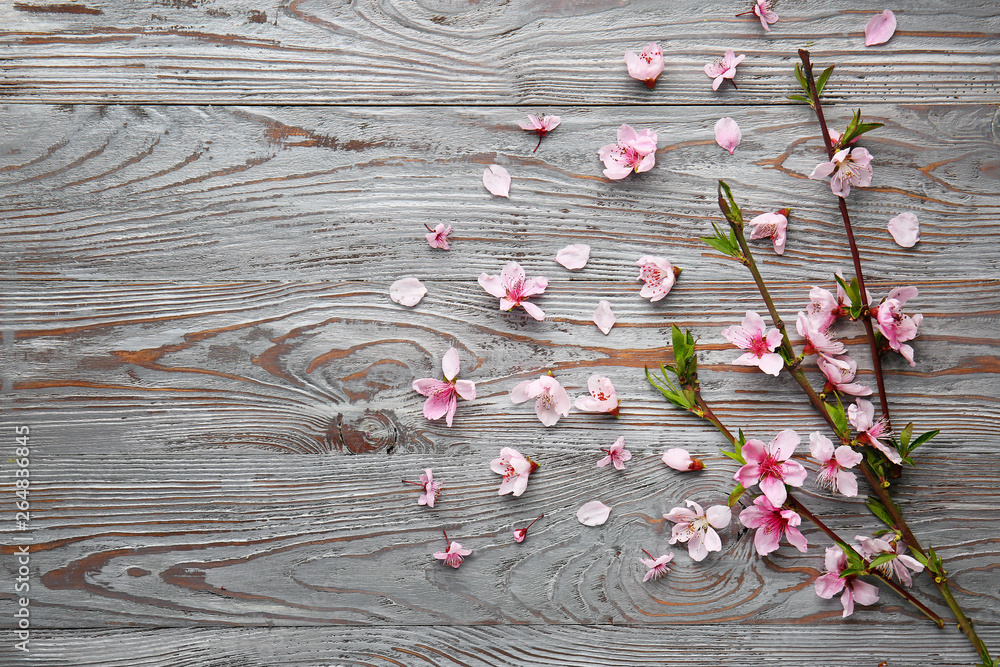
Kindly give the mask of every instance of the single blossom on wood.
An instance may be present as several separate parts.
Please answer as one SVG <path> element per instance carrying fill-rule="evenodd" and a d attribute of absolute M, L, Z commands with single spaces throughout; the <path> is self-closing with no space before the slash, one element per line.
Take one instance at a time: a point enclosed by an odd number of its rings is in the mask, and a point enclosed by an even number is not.
<path fill-rule="evenodd" d="M 821 433 L 817 431 L 810 434 L 810 455 L 820 463 L 820 468 L 817 479 L 817 484 L 821 487 L 832 491 L 835 490 L 847 497 L 857 497 L 858 489 L 856 475 L 848 470 L 859 464 L 863 459 L 862 453 L 853 450 L 850 446 L 842 445 L 834 449 L 832 441 Z"/>
<path fill-rule="evenodd" d="M 826 548 L 825 563 L 827 573 L 817 578 L 815 582 L 815 590 L 818 596 L 824 599 L 830 599 L 835 595 L 843 591 L 840 599 L 843 609 L 843 618 L 849 617 L 853 612 L 855 603 L 863 605 L 871 605 L 877 603 L 879 595 L 877 587 L 861 580 L 856 575 L 840 576 L 848 565 L 848 559 L 842 550 L 837 546 Z"/>
<path fill-rule="evenodd" d="M 870 165 L 873 157 L 864 147 L 845 148 L 835 153 L 831 161 L 821 163 L 815 167 L 809 178 L 818 179 L 831 176 L 830 184 L 832 192 L 842 198 L 846 198 L 849 194 L 852 185 L 861 186 L 869 186 L 872 181 L 873 171 Z"/>
<path fill-rule="evenodd" d="M 877 569 L 887 576 L 893 576 L 906 586 L 912 586 L 912 578 L 909 571 L 920 572 L 925 568 L 921 563 L 912 557 L 905 555 L 906 545 L 901 541 L 895 540 L 891 543 L 881 539 L 858 535 L 854 537 L 859 542 L 861 554 L 866 558 L 870 560 L 885 554 L 891 554 L 895 557 L 878 566 Z"/>
<path fill-rule="evenodd" d="M 532 521 L 529 525 L 524 528 L 515 529 L 513 532 L 514 538 L 516 543 L 521 543 L 525 540 L 528 530 L 539 520 L 544 517 L 544 513 Z"/>
<path fill-rule="evenodd" d="M 543 277 L 526 278 L 525 272 L 517 262 L 511 261 L 504 268 L 499 276 L 490 276 L 483 272 L 478 279 L 478 284 L 491 295 L 500 298 L 500 311 L 510 311 L 516 306 L 522 307 L 530 316 L 539 321 L 544 320 L 544 312 L 537 306 L 526 299 L 543 293 L 548 285 L 548 279 Z"/>
<path fill-rule="evenodd" d="M 558 251 L 554 259 L 558 263 L 570 270 L 575 270 L 583 268 L 587 263 L 589 259 L 591 249 L 589 245 L 585 244 L 573 244 Z"/>
<path fill-rule="evenodd" d="M 669 261 L 660 256 L 643 256 L 636 263 L 640 268 L 640 273 L 637 279 L 642 280 L 644 284 L 640 291 L 640 296 L 654 302 L 663 299 L 670 291 L 682 270 L 671 265 Z"/>
<path fill-rule="evenodd" d="M 858 433 L 857 440 L 862 443 L 871 445 L 883 453 L 893 463 L 899 464 L 902 460 L 900 454 L 892 445 L 881 442 L 879 438 L 889 434 L 889 427 L 886 418 L 882 417 L 877 420 L 874 419 L 874 405 L 869 401 L 862 398 L 857 398 L 855 404 L 848 407 L 848 420 Z"/>
<path fill-rule="evenodd" d="M 410 307 L 417 305 L 427 293 L 425 286 L 416 278 L 404 278 L 394 282 L 390 287 L 389 293 L 391 300 L 403 306 Z"/>
<path fill-rule="evenodd" d="M 625 441 L 624 437 L 620 437 L 607 449 L 601 449 L 601 451 L 606 453 L 606 456 L 596 463 L 597 467 L 603 467 L 611 463 L 618 470 L 625 470 L 625 463 L 631 459 L 632 455 L 624 446 Z"/>
<path fill-rule="evenodd" d="M 602 171 L 606 177 L 613 180 L 623 179 L 633 172 L 638 173 L 650 170 L 655 164 L 655 155 L 657 139 L 656 133 L 650 129 L 644 129 L 638 132 L 626 123 L 619 128 L 617 135 L 617 143 L 603 146 L 599 151 L 599 157 L 604 163 L 606 168 Z"/>
<path fill-rule="evenodd" d="M 736 56 L 733 50 L 729 49 L 725 53 L 722 59 L 706 64 L 704 68 L 706 74 L 709 78 L 713 78 L 713 82 L 712 86 L 713 90 L 717 90 L 722 83 L 724 79 L 730 79 L 736 88 L 734 78 L 737 66 L 746 58 L 743 54 Z"/>
<path fill-rule="evenodd" d="M 536 470 L 540 465 L 511 448 L 503 447 L 499 457 L 491 461 L 490 467 L 493 472 L 502 475 L 503 479 L 498 491 L 498 495 L 504 495 L 510 493 L 515 497 L 522 495 L 526 489 L 530 474 Z"/>
<path fill-rule="evenodd" d="M 415 482 L 402 480 L 404 483 L 423 487 L 423 492 L 418 499 L 418 504 L 433 508 L 436 500 L 439 498 L 442 485 L 440 481 L 434 480 L 432 471 L 429 467 L 425 472 L 419 476 L 419 482 Z"/>
<path fill-rule="evenodd" d="M 618 415 L 620 402 L 614 386 L 609 378 L 593 374 L 588 380 L 589 396 L 582 396 L 576 399 L 575 406 L 579 411 L 590 412 L 607 413 L 614 416 Z"/>
<path fill-rule="evenodd" d="M 537 151 L 542 139 L 551 131 L 555 129 L 560 123 L 562 119 L 558 116 L 553 116 L 545 115 L 540 118 L 534 115 L 529 114 L 527 122 L 523 121 L 519 121 L 519 125 L 523 130 L 530 131 L 534 131 L 539 137 L 538 142 L 533 152 Z"/>
<path fill-rule="evenodd" d="M 450 348 L 445 354 L 442 360 L 443 380 L 432 378 L 426 378 L 415 380 L 412 385 L 413 389 L 422 395 L 428 397 L 424 404 L 423 413 L 428 420 L 435 420 L 445 416 L 447 425 L 451 426 L 457 407 L 457 399 L 474 400 L 476 396 L 476 390 L 474 382 L 463 380 L 456 380 L 461 366 L 458 351 L 454 348 Z"/>
<path fill-rule="evenodd" d="M 756 550 L 761 556 L 765 556 L 778 548 L 780 540 L 783 536 L 802 553 L 806 552 L 808 543 L 797 527 L 801 524 L 801 516 L 793 510 L 776 507 L 770 502 L 766 496 L 758 496 L 754 501 L 754 505 L 743 510 L 738 517 L 746 528 L 756 529 L 754 541 Z"/>
<path fill-rule="evenodd" d="M 827 381 L 823 392 L 836 390 L 844 394 L 855 396 L 869 396 L 872 392 L 872 388 L 853 382 L 857 369 L 857 362 L 850 357 L 845 355 L 844 356 L 832 357 L 820 356 L 817 360 L 817 364 Z"/>
<path fill-rule="evenodd" d="M 641 563 L 649 569 L 643 577 L 643 582 L 660 578 L 670 571 L 668 564 L 673 558 L 673 554 L 669 553 L 655 558 L 648 551 L 642 550 L 648 557 L 648 559 L 640 559 Z"/>
<path fill-rule="evenodd" d="M 895 16 L 891 10 L 886 10 L 871 18 L 865 27 L 865 46 L 871 46 L 881 44 L 886 42 L 893 36 L 897 24 Z"/>
<path fill-rule="evenodd" d="M 671 448 L 664 452 L 662 456 L 662 461 L 668 466 L 674 469 L 682 472 L 703 470 L 705 466 L 701 460 L 696 458 L 692 458 L 686 450 L 681 448 Z"/>
<path fill-rule="evenodd" d="M 778 16 L 771 8 L 771 4 L 769 0 L 756 0 L 754 5 L 752 11 L 760 20 L 762 26 L 766 31 L 770 31 L 769 25 L 778 21 Z"/>
<path fill-rule="evenodd" d="M 904 212 L 888 221 L 887 226 L 888 230 L 896 243 L 902 247 L 907 248 L 913 247 L 920 239 L 919 223 L 916 215 L 911 212 Z"/>
<path fill-rule="evenodd" d="M 741 325 L 735 325 L 723 330 L 722 335 L 733 344 L 746 352 L 731 363 L 739 365 L 757 366 L 764 372 L 777 377 L 784 365 L 784 361 L 780 354 L 773 351 L 781 344 L 782 334 L 777 328 L 773 329 L 768 332 L 761 317 L 755 312 L 747 311 Z"/>
<path fill-rule="evenodd" d="M 706 510 L 699 504 L 691 500 L 686 500 L 687 508 L 675 507 L 667 514 L 663 515 L 665 519 L 675 523 L 669 544 L 686 541 L 690 557 L 696 561 L 703 561 L 710 551 L 722 551 L 721 539 L 716 531 L 729 525 L 732 515 L 731 509 L 723 505 L 711 506 Z"/>
<path fill-rule="evenodd" d="M 644 82 L 648 89 L 653 89 L 657 78 L 663 72 L 665 64 L 661 47 L 655 42 L 650 42 L 639 55 L 629 50 L 625 50 L 624 59 L 628 70 L 628 74 L 633 78 Z"/>
<path fill-rule="evenodd" d="M 560 417 L 568 416 L 571 404 L 568 394 L 558 381 L 548 375 L 544 375 L 533 381 L 524 381 L 515 386 L 510 395 L 512 403 L 519 404 L 534 398 L 536 413 L 540 421 L 546 426 L 556 425 Z"/>
<path fill-rule="evenodd" d="M 891 290 L 887 299 L 880 304 L 871 308 L 872 313 L 880 333 L 885 337 L 891 349 L 899 352 L 909 363 L 911 367 L 915 366 L 913 347 L 904 343 L 916 337 L 918 328 L 922 321 L 922 314 L 910 316 L 902 312 L 903 305 L 910 299 L 918 295 L 917 287 L 908 286 Z"/>
<path fill-rule="evenodd" d="M 509 197 L 509 190 L 511 182 L 511 178 L 509 172 L 503 167 L 495 164 L 489 166 L 484 170 L 483 179 L 483 184 L 490 193 L 496 196 Z"/>
<path fill-rule="evenodd" d="M 450 249 L 448 237 L 452 229 L 451 225 L 446 226 L 440 223 L 432 230 L 429 226 L 425 225 L 429 232 L 425 237 L 428 243 L 431 247 L 446 250 Z"/>
<path fill-rule="evenodd" d="M 789 209 L 785 208 L 775 212 L 758 215 L 749 222 L 752 227 L 750 238 L 754 240 L 767 238 L 771 240 L 776 254 L 783 255 L 785 248 Z"/>
<path fill-rule="evenodd" d="M 807 476 L 807 470 L 796 461 L 789 460 L 800 442 L 800 437 L 793 429 L 784 429 L 768 444 L 756 439 L 749 439 L 742 448 L 742 454 L 746 462 L 734 475 L 734 479 L 747 488 L 757 484 L 766 497 L 776 506 L 782 505 L 787 497 L 786 485 L 801 487 Z"/>
<path fill-rule="evenodd" d="M 616 321 L 615 316 L 611 309 L 609 301 L 604 300 L 600 300 L 597 308 L 594 313 L 593 320 L 594 322 L 604 335 L 608 335 Z"/>
<path fill-rule="evenodd" d="M 714 127 L 714 131 L 717 144 L 726 150 L 732 155 L 740 143 L 742 138 L 741 130 L 735 120 L 729 117 L 725 117 L 718 120 Z"/>
<path fill-rule="evenodd" d="M 466 549 L 459 543 L 449 540 L 445 531 L 444 535 L 449 548 L 445 551 L 440 551 L 433 554 L 434 558 L 442 560 L 442 566 L 450 566 L 457 569 L 464 561 L 465 557 L 472 554 L 472 550 Z"/>

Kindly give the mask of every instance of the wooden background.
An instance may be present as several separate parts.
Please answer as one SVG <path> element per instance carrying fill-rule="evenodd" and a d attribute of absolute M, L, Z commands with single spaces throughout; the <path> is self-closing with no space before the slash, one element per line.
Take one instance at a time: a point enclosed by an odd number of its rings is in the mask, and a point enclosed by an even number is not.
<path fill-rule="evenodd" d="M 916 533 L 946 558 L 955 592 L 995 654 L 1000 652 L 1000 465 L 998 216 L 1000 212 L 1000 10 L 993 0 L 905 0 L 894 6 L 900 29 L 887 45 L 863 48 L 863 25 L 883 5 L 780 0 L 778 23 L 766 34 L 742 2 L 623 0 L 87 0 L 0 2 L 0 295 L 2 608 L 7 628 L 14 608 L 14 425 L 31 427 L 31 654 L 16 652 L 11 632 L 0 641 L 1 664 L 237 667 L 348 665 L 972 665 L 976 655 L 956 629 L 935 630 L 891 592 L 845 621 L 838 603 L 813 594 L 826 540 L 809 526 L 807 555 L 785 546 L 765 559 L 754 554 L 751 532 L 724 530 L 724 550 L 696 565 L 681 548 L 668 578 L 642 584 L 641 549 L 664 552 L 671 527 L 660 515 L 687 499 L 722 502 L 734 471 L 714 430 L 665 403 L 643 378 L 642 366 L 669 359 L 669 324 L 690 328 L 698 338 L 705 395 L 727 423 L 768 441 L 780 428 L 824 428 L 792 382 L 728 364 L 737 355 L 718 332 L 761 304 L 746 272 L 697 241 L 718 217 L 714 181 L 725 177 L 750 213 L 792 207 L 786 255 L 756 245 L 781 311 L 792 321 L 814 283 L 831 287 L 834 270 L 851 266 L 835 201 L 827 186 L 804 178 L 824 154 L 811 110 L 788 103 L 797 48 L 807 47 L 819 65 L 839 64 L 828 88 L 831 123 L 842 127 L 855 107 L 887 126 L 863 142 L 875 154 L 875 187 L 852 192 L 850 203 L 875 298 L 904 283 L 921 290 L 907 310 L 925 313 L 913 370 L 896 355 L 886 363 L 895 422 L 943 430 L 898 482 L 898 498 Z M 577 397 L 593 372 L 611 376 L 624 400 L 619 420 L 575 412 L 548 430 L 507 396 L 514 384 L 550 370 Z M 438 375 L 442 354 L 453 345 L 461 352 L 463 377 L 477 382 L 478 400 L 461 404 L 453 427 L 424 419 L 412 379 Z M 475 282 L 512 259 L 549 280 L 543 323 L 505 312 Z M 603 178 L 597 152 L 623 121 L 659 133 L 656 168 L 617 183 Z M 542 463 L 522 498 L 499 497 L 488 464 L 502 446 L 512 446 Z M 860 500 L 836 501 L 809 481 L 801 496 L 847 537 L 877 529 Z M 639 298 L 635 262 L 643 254 L 662 254 L 685 270 L 673 293 L 655 305 Z M 653 92 L 626 75 L 621 53 L 656 39 L 664 46 L 667 68 Z M 729 47 L 747 55 L 732 86 L 713 92 L 701 67 Z M 919 215 L 923 240 L 912 250 L 894 245 L 884 223 L 903 210 Z M 427 466 L 446 484 L 437 508 L 422 508 L 400 478 L 414 479 Z M 431 292 L 412 310 L 390 302 L 387 286 L 404 275 L 419 277 Z M 457 572 L 434 561 L 442 528 L 475 552 Z M 709 464 L 701 474 L 679 475 L 658 460 L 670 446 L 685 446 Z M 634 457 L 624 472 L 594 468 L 599 449 L 623 434 Z M 531 111 L 560 114 L 564 123 L 541 144 L 515 124 Z M 711 127 L 722 115 L 737 119 L 745 137 L 733 157 L 715 145 Z M 489 196 L 480 180 L 490 163 L 504 164 L 514 177 L 509 200 Z M 571 273 L 551 261 L 557 249 L 576 241 L 593 246 L 587 268 Z M 596 498 L 614 507 L 608 524 L 586 529 L 573 516 L 579 505 Z M 610 300 L 619 322 L 607 338 L 589 321 L 599 299 Z M 423 225 L 453 224 L 451 252 L 428 248 Z M 872 382 L 859 327 L 840 330 Z M 545 512 L 523 545 L 513 544 L 510 530 Z M 923 576 L 914 587 L 946 613 Z"/>

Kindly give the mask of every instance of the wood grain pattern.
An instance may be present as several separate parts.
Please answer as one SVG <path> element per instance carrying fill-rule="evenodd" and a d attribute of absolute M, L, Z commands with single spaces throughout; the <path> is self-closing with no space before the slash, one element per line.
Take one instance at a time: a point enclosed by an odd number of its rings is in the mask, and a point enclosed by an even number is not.
<path fill-rule="evenodd" d="M 725 500 L 736 465 L 716 454 L 700 474 L 681 474 L 661 462 L 662 448 L 638 443 L 625 472 L 594 467 L 600 453 L 592 442 L 557 445 L 540 436 L 520 447 L 541 464 L 521 498 L 497 497 L 499 477 L 488 469 L 496 448 L 483 446 L 446 456 L 402 455 L 354 459 L 309 456 L 223 457 L 209 453 L 198 456 L 34 456 L 32 463 L 33 619 L 47 627 L 238 625 L 331 625 L 634 624 L 671 626 L 716 623 L 841 625 L 840 602 L 820 600 L 812 589 L 828 540 L 810 525 L 802 528 L 814 548 L 804 555 L 787 546 L 763 559 L 754 554 L 752 533 L 735 524 L 722 531 L 724 550 L 697 564 L 679 547 L 674 568 L 664 580 L 643 583 L 642 549 L 663 553 L 672 527 L 661 515 L 690 497 L 708 504 Z M 1000 533 L 994 521 L 1000 506 L 994 487 L 1000 464 L 954 450 L 924 457 L 925 465 L 906 472 L 897 495 L 916 532 L 949 562 L 949 575 L 970 616 L 987 625 L 1000 622 L 1000 592 L 994 586 L 1000 565 Z M 809 482 L 798 495 L 847 539 L 878 528 L 860 500 L 835 500 Z M 856 611 L 855 621 L 924 622 L 889 590 L 875 607 Z M 429 465 L 446 486 L 433 510 L 416 504 L 417 490 L 402 484 Z M 580 525 L 574 515 L 579 506 L 596 498 L 613 507 L 609 522 L 595 529 Z M 474 552 L 457 572 L 431 557 L 445 546 L 441 530 Z M 514 542 L 510 531 L 545 512 L 522 545 Z M 913 588 L 933 600 L 934 587 L 923 576 Z M 12 495 L 11 482 L 4 480 L 0 493 Z M 12 578 L 14 558 L 2 559 Z"/>
<path fill-rule="evenodd" d="M 689 666 L 715 665 L 741 667 L 750 664 L 809 664 L 826 667 L 874 667 L 884 660 L 890 664 L 911 667 L 964 667 L 970 664 L 971 654 L 951 633 L 927 633 L 906 625 L 886 626 L 876 647 L 858 639 L 866 632 L 865 624 L 848 622 L 839 626 L 808 627 L 772 624 L 683 627 L 602 626 L 429 626 L 380 628 L 376 634 L 367 628 L 194 628 L 151 630 L 133 629 L 40 632 L 32 662 L 11 662 L 14 667 L 31 664 L 121 667 L 271 667 L 278 664 L 294 667 L 398 667 L 402 665 L 433 665 L 437 667 L 591 667 L 598 664 L 631 667 L 659 667 L 665 664 Z M 978 631 L 991 644 L 1000 640 L 1000 630 L 986 625 Z M 838 646 L 836 658 L 831 658 L 826 645 Z"/>
<path fill-rule="evenodd" d="M 728 108 L 698 107 L 556 109 L 566 120 L 533 154 L 534 136 L 515 127 L 524 110 L 505 108 L 369 108 L 46 107 L 14 105 L 2 109 L 0 131 L 9 148 L 0 158 L 0 216 L 3 220 L 2 274 L 12 277 L 63 277 L 130 280 L 390 280 L 413 273 L 424 279 L 473 279 L 484 271 L 494 274 L 511 258 L 543 274 L 559 269 L 550 260 L 564 245 L 587 240 L 594 248 L 591 263 L 574 280 L 634 280 L 635 261 L 644 254 L 663 254 L 701 280 L 741 276 L 740 268 L 698 241 L 720 217 L 716 201 L 717 178 L 728 180 L 751 215 L 789 205 L 793 210 L 785 256 L 776 257 L 761 243 L 769 277 L 827 276 L 850 263 L 835 198 L 825 183 L 805 179 L 824 153 L 809 107 Z M 875 187 L 851 192 L 851 209 L 872 277 L 896 280 L 935 277 L 950 279 L 959 265 L 962 277 L 995 279 L 1000 273 L 994 241 L 1000 201 L 1000 132 L 995 105 L 972 106 L 868 106 L 865 117 L 889 124 L 865 142 L 875 155 Z M 658 162 L 652 171 L 619 183 L 604 179 L 597 153 L 624 121 L 659 132 Z M 923 241 L 912 251 L 895 246 L 886 230 L 886 221 L 904 210 L 919 214 Z M 735 116 L 743 129 L 744 140 L 733 157 L 715 144 L 712 126 L 723 113 Z M 491 196 L 481 184 L 482 169 L 494 162 L 506 165 L 514 178 L 510 200 Z M 422 236 L 438 222 L 454 225 L 452 251 L 431 250 Z M 847 121 L 847 107 L 828 111 L 837 124 Z"/>
<path fill-rule="evenodd" d="M 669 360 L 669 324 L 691 329 L 700 340 L 703 391 L 725 421 L 763 435 L 784 428 L 824 428 L 793 382 L 729 364 L 738 352 L 718 333 L 749 309 L 760 310 L 755 289 L 744 282 L 700 282 L 685 273 L 667 299 L 654 305 L 638 297 L 638 282 L 555 282 L 538 301 L 549 317 L 543 322 L 497 310 L 496 301 L 473 282 L 427 282 L 430 294 L 413 310 L 390 302 L 386 284 L 356 283 L 120 284 L 55 281 L 5 284 L 3 324 L 8 358 L 4 372 L 12 416 L 34 426 L 33 439 L 49 453 L 132 453 L 170 451 L 188 455 L 208 450 L 316 453 L 437 452 L 523 442 L 541 437 L 564 442 L 590 443 L 624 434 L 637 443 L 685 443 L 714 452 L 718 438 L 710 428 L 666 403 L 645 380 L 642 367 Z M 921 294 L 907 305 L 926 316 L 915 346 L 918 366 L 912 370 L 898 355 L 887 359 L 888 384 L 899 419 L 916 419 L 919 428 L 943 428 L 937 446 L 988 452 L 999 436 L 997 281 L 916 282 Z M 508 394 L 518 381 L 552 370 L 574 396 L 584 394 L 591 373 L 611 376 L 624 402 L 619 419 L 574 411 L 554 428 L 542 429 L 530 405 L 512 406 Z M 453 428 L 425 420 L 421 413 L 423 398 L 410 389 L 414 378 L 438 376 L 442 354 L 453 345 L 461 351 L 464 378 L 477 382 L 478 399 L 461 403 Z M 777 282 L 773 290 L 789 322 L 805 304 L 811 281 Z M 601 298 L 610 300 L 619 322 L 606 338 L 590 321 Z M 871 382 L 860 327 L 841 328 L 860 363 L 863 381 Z M 887 285 L 871 283 L 873 294 L 885 294 Z M 814 364 L 806 367 L 820 385 Z"/>
<path fill-rule="evenodd" d="M 782 19 L 766 34 L 754 16 L 734 17 L 752 3 L 714 0 L 693 5 L 652 0 L 623 1 L 495 0 L 479 2 L 412 1 L 331 3 L 320 0 L 198 0 L 167 2 L 160 0 L 48 3 L 28 0 L 3 7 L 3 96 L 10 101 L 122 103 L 126 102 L 412 104 L 606 104 L 771 103 L 793 92 L 792 62 L 797 47 L 808 46 L 820 62 L 837 62 L 840 74 L 827 88 L 832 98 L 859 102 L 991 102 L 997 100 L 996 64 L 1000 17 L 992 0 L 963 0 L 941 4 L 911 0 L 895 4 L 899 28 L 889 45 L 865 49 L 862 30 L 875 10 L 842 0 L 820 3 L 784 0 L 777 9 Z M 626 49 L 640 50 L 650 39 L 663 42 L 667 68 L 653 93 L 627 75 L 622 56 Z M 748 54 L 738 74 L 739 89 L 714 93 L 703 71 L 705 63 L 720 57 L 728 47 Z"/>

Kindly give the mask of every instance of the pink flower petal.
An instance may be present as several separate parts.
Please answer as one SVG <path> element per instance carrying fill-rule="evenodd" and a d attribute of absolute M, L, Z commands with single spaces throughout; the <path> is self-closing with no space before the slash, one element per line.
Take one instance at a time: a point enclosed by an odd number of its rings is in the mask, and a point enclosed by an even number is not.
<path fill-rule="evenodd" d="M 511 180 L 510 176 L 507 170 L 501 166 L 497 165 L 491 165 L 484 170 L 483 179 L 483 183 L 487 190 L 496 196 L 509 197 L 509 191 Z"/>
<path fill-rule="evenodd" d="M 458 376 L 460 368 L 460 361 L 458 352 L 456 348 L 452 347 L 444 354 L 442 361 L 443 376 L 449 382 L 453 380 Z"/>
<path fill-rule="evenodd" d="M 592 501 L 583 505 L 576 514 L 578 520 L 581 524 L 589 526 L 596 526 L 604 524 L 607 520 L 610 514 L 611 508 L 598 501 Z"/>
<path fill-rule="evenodd" d="M 865 45 L 870 46 L 885 43 L 893 36 L 896 28 L 896 20 L 892 10 L 886 10 L 883 12 L 873 17 L 865 26 Z"/>
<path fill-rule="evenodd" d="M 914 246 L 920 239 L 919 224 L 916 215 L 910 212 L 903 212 L 889 221 L 887 227 L 895 242 L 902 247 L 909 248 Z"/>
<path fill-rule="evenodd" d="M 389 293 L 392 300 L 397 303 L 404 306 L 411 307 L 417 305 L 427 292 L 427 290 L 421 282 L 415 278 L 406 278 L 395 281 L 390 287 Z"/>
<path fill-rule="evenodd" d="M 668 450 L 662 455 L 662 460 L 665 464 L 674 469 L 683 472 L 700 470 L 704 468 L 704 464 L 698 459 L 692 458 L 686 450 L 679 448 L 673 448 Z"/>
<path fill-rule="evenodd" d="M 715 129 L 716 142 L 723 148 L 728 150 L 731 156 L 741 141 L 742 135 L 738 125 L 732 118 L 726 117 L 716 122 Z"/>
<path fill-rule="evenodd" d="M 555 261 L 570 270 L 582 269 L 588 261 L 591 249 L 589 245 L 583 244 L 574 244 L 561 249 L 555 256 Z"/>
<path fill-rule="evenodd" d="M 603 334 L 608 335 L 616 320 L 614 314 L 611 309 L 609 301 L 601 300 L 594 314 L 593 321 L 602 332 Z"/>

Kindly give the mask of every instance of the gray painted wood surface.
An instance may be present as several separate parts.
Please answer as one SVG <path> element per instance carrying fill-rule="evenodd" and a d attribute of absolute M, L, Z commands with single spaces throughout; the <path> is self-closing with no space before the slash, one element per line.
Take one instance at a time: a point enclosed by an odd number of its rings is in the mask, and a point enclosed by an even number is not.
<path fill-rule="evenodd" d="M 826 538 L 809 526 L 810 551 L 755 555 L 750 531 L 726 529 L 723 551 L 696 565 L 678 548 L 674 571 L 660 582 L 642 583 L 641 549 L 665 551 L 670 527 L 660 516 L 686 498 L 721 503 L 736 467 L 719 454 L 720 435 L 662 400 L 643 378 L 643 366 L 670 360 L 668 325 L 687 327 L 698 337 L 704 394 L 727 423 L 767 440 L 780 428 L 825 429 L 794 383 L 729 364 L 736 353 L 718 332 L 761 304 L 747 273 L 697 241 L 717 219 L 715 180 L 731 181 L 749 213 L 792 207 L 786 255 L 755 245 L 782 315 L 791 323 L 814 283 L 832 288 L 832 272 L 851 267 L 834 198 L 825 184 L 805 179 L 823 153 L 811 111 L 788 103 L 795 49 L 809 47 L 818 63 L 839 63 L 828 89 L 835 128 L 858 106 L 887 126 L 864 141 L 875 155 L 875 183 L 849 198 L 874 297 L 901 283 L 920 288 L 910 310 L 925 314 L 913 369 L 897 356 L 885 360 L 895 422 L 943 430 L 893 487 L 916 533 L 945 557 L 956 593 L 995 653 L 1000 650 L 1000 503 L 998 499 L 1000 275 L 995 242 L 1000 204 L 1000 123 L 997 72 L 1000 13 L 993 1 L 907 2 L 895 7 L 900 29 L 889 44 L 865 50 L 860 31 L 876 7 L 786 0 L 777 6 L 781 19 L 766 35 L 741 3 L 573 2 L 108 2 L 2 5 L 0 81 L 0 406 L 0 503 L 13 508 L 13 424 L 31 426 L 32 659 L 0 640 L 3 665 L 730 665 L 972 665 L 975 655 L 958 631 L 934 629 L 890 591 L 849 619 L 812 592 Z M 514 384 L 549 370 L 577 397 L 593 372 L 612 377 L 624 402 L 618 419 L 574 411 L 550 429 L 507 397 Z M 480 396 L 460 405 L 453 427 L 424 419 L 412 379 L 438 375 L 442 353 L 453 345 Z M 475 281 L 512 259 L 552 281 L 540 304 L 545 322 L 503 312 Z M 597 152 L 623 121 L 658 131 L 657 167 L 623 183 L 604 180 Z M 860 499 L 838 501 L 809 481 L 798 495 L 846 538 L 878 528 Z M 488 463 L 502 445 L 516 447 L 542 464 L 522 498 L 498 497 Z M 671 295 L 655 305 L 639 298 L 635 260 L 660 253 L 685 269 Z M 626 76 L 620 55 L 653 39 L 664 42 L 668 66 L 654 92 Z M 749 55 L 732 87 L 713 93 L 701 67 L 729 46 Z M 921 218 L 922 242 L 909 251 L 893 244 L 884 223 L 905 209 Z M 405 484 L 430 466 L 446 485 L 437 508 L 423 508 Z M 541 109 L 565 119 L 537 150 L 515 121 Z M 420 277 L 431 291 L 415 309 L 391 303 L 387 286 L 403 275 Z M 475 552 L 458 571 L 442 568 L 430 554 L 443 547 L 442 528 Z M 658 460 L 670 446 L 685 446 L 709 464 L 701 474 L 679 474 Z M 738 119 L 745 138 L 733 157 L 715 145 L 711 127 L 721 115 Z M 505 164 L 514 178 L 509 201 L 486 193 L 480 175 L 489 163 Z M 588 267 L 571 273 L 551 261 L 557 249 L 576 241 L 593 245 Z M 624 472 L 595 468 L 600 451 L 621 435 L 634 455 Z M 873 383 L 860 326 L 837 328 L 860 364 L 860 380 Z M 614 507 L 604 527 L 583 528 L 573 513 L 594 498 Z M 9 583 L 16 575 L 13 512 L 5 522 L 0 571 Z M 598 299 L 609 299 L 619 321 L 607 337 L 590 320 Z M 452 251 L 430 250 L 423 226 L 454 225 Z M 926 576 L 913 586 L 941 614 L 947 611 Z M 510 531 L 546 513 L 519 546 Z M 0 593 L 4 618 L 15 602 L 6 583 Z"/>

